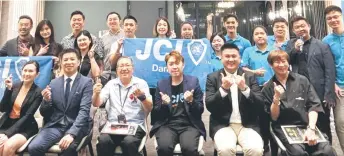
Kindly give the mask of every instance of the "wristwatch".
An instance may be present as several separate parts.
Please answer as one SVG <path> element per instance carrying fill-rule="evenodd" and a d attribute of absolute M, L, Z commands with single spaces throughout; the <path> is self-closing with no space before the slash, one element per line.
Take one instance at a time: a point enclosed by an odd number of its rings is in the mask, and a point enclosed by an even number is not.
<path fill-rule="evenodd" d="M 311 128 L 308 124 L 307 129 L 313 130 L 311 131 L 316 131 L 316 128 Z"/>
<path fill-rule="evenodd" d="M 248 87 L 246 84 L 245 87 L 243 90 L 240 91 L 246 91 Z"/>

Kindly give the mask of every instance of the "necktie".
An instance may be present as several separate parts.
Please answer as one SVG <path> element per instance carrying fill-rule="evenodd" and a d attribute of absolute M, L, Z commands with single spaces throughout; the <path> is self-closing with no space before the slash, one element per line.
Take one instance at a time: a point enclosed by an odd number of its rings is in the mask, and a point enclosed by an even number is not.
<path fill-rule="evenodd" d="M 70 82 L 73 80 L 71 78 L 67 78 L 66 80 L 67 84 L 66 82 L 65 95 L 65 101 L 67 104 L 68 100 L 69 94 L 70 92 L 70 87 L 71 89 L 70 84 Z"/>

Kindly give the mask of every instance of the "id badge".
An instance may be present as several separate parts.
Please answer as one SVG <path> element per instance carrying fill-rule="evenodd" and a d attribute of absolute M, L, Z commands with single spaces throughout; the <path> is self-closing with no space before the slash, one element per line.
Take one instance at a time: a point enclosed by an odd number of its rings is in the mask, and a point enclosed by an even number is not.
<path fill-rule="evenodd" d="M 121 114 L 117 116 L 118 118 L 118 123 L 121 123 L 126 124 L 126 118 L 124 114 Z"/>

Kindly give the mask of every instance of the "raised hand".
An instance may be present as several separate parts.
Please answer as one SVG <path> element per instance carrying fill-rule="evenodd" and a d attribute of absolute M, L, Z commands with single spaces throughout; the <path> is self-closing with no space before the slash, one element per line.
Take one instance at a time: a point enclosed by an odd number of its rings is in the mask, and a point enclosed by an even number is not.
<path fill-rule="evenodd" d="M 96 80 L 96 82 L 93 87 L 93 93 L 95 94 L 99 94 L 100 93 L 103 86 L 101 83 L 101 79 L 97 77 Z"/>
<path fill-rule="evenodd" d="M 264 76 L 264 75 L 266 71 L 263 67 L 258 69 L 257 69 L 254 71 L 255 75 L 260 76 Z"/>
<path fill-rule="evenodd" d="M 42 95 L 44 100 L 47 101 L 51 101 L 51 89 L 49 85 L 47 85 L 45 89 L 41 92 Z"/>
<path fill-rule="evenodd" d="M 88 54 L 89 59 L 93 59 L 94 58 L 94 54 L 95 46 L 94 44 L 89 51 Z"/>
<path fill-rule="evenodd" d="M 232 79 L 233 78 L 231 78 L 228 76 L 224 76 L 222 72 L 221 74 L 221 80 L 222 84 L 221 87 L 226 90 L 229 90 L 230 88 L 234 83 Z"/>
<path fill-rule="evenodd" d="M 23 56 L 29 56 L 30 51 L 29 48 L 28 49 L 24 43 L 20 46 L 18 47 L 22 50 L 20 50 L 20 55 Z"/>
<path fill-rule="evenodd" d="M 12 76 L 12 74 L 10 74 L 9 77 L 6 78 L 5 81 L 6 88 L 9 90 L 11 90 L 13 85 Z"/>
<path fill-rule="evenodd" d="M 46 54 L 48 52 L 49 46 L 50 44 L 45 45 L 47 46 L 43 46 L 41 43 L 40 48 L 40 49 L 37 55 L 38 56 L 40 56 Z"/>
<path fill-rule="evenodd" d="M 170 104 L 171 100 L 169 96 L 168 95 L 161 92 L 159 92 L 161 96 L 162 102 L 164 104 Z"/>
<path fill-rule="evenodd" d="M 176 38 L 176 34 L 174 30 L 171 30 L 170 40 L 171 39 L 172 39 Z"/>
<path fill-rule="evenodd" d="M 273 95 L 277 98 L 281 98 L 279 97 L 285 92 L 284 88 L 280 85 L 278 85 L 274 82 L 273 81 L 274 85 L 274 91 L 275 95 Z"/>
<path fill-rule="evenodd" d="M 245 82 L 245 73 L 243 73 L 241 77 L 240 75 L 235 76 L 235 81 L 238 86 L 238 87 L 240 90 L 244 90 L 248 87 L 247 86 Z"/>
<path fill-rule="evenodd" d="M 212 21 L 214 14 L 213 13 L 209 13 L 206 18 L 207 21 L 210 25 L 212 22 Z"/>
<path fill-rule="evenodd" d="M 295 43 L 295 45 L 294 45 L 296 50 L 299 51 L 301 51 L 301 49 L 302 51 L 301 46 L 303 46 L 304 43 L 302 39 L 298 39 Z"/>
<path fill-rule="evenodd" d="M 184 94 L 184 100 L 188 102 L 188 103 L 192 103 L 193 99 L 193 96 L 194 90 L 190 90 L 192 91 L 186 91 Z"/>

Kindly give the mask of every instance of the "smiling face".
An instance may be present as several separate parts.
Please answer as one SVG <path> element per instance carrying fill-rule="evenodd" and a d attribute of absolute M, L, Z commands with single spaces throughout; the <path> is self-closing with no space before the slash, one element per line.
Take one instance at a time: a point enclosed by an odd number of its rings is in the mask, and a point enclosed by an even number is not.
<path fill-rule="evenodd" d="M 332 11 L 327 14 L 326 15 L 326 21 L 329 26 L 333 29 L 335 29 L 342 28 L 343 26 L 343 21 L 342 14 L 340 12 L 336 11 Z"/>
<path fill-rule="evenodd" d="M 289 64 L 287 59 L 283 57 L 281 57 L 277 59 L 273 61 L 273 62 L 271 66 L 274 71 L 276 74 L 277 75 L 284 75 L 288 74 Z"/>
<path fill-rule="evenodd" d="M 237 31 L 238 24 L 237 20 L 233 17 L 229 17 L 226 21 L 225 20 L 223 25 L 226 29 L 228 34 L 229 33 L 236 33 Z"/>
<path fill-rule="evenodd" d="M 254 42 L 258 45 L 263 45 L 267 44 L 267 35 L 264 29 L 259 27 L 258 27 L 254 30 L 253 35 Z"/>
<path fill-rule="evenodd" d="M 117 73 L 118 77 L 122 80 L 128 79 L 132 79 L 131 78 L 133 74 L 133 66 L 132 62 L 130 58 L 121 58 L 118 60 L 117 67 Z"/>
<path fill-rule="evenodd" d="M 108 28 L 114 30 L 118 30 L 120 27 L 120 20 L 117 14 L 112 14 L 108 16 L 107 20 L 107 24 Z"/>
<path fill-rule="evenodd" d="M 30 31 L 32 27 L 31 22 L 29 19 L 23 18 L 24 19 L 20 19 L 18 23 L 18 30 L 19 36 L 25 36 L 29 35 Z"/>
<path fill-rule="evenodd" d="M 76 15 L 73 15 L 70 21 L 70 23 L 71 27 L 74 32 L 77 31 L 81 31 L 83 29 L 84 25 L 84 20 L 82 16 L 83 15 L 78 14 L 74 14 Z"/>
<path fill-rule="evenodd" d="M 60 57 L 62 57 L 61 66 L 63 70 L 66 75 L 72 75 L 78 71 L 78 68 L 80 64 L 80 60 L 77 58 L 77 54 L 73 52 L 68 52 L 70 53 L 65 53 Z"/>
<path fill-rule="evenodd" d="M 40 31 L 40 34 L 43 39 L 47 39 L 50 38 L 51 34 L 51 30 L 47 24 L 44 24 Z"/>
<path fill-rule="evenodd" d="M 223 50 L 221 56 L 221 60 L 225 69 L 230 72 L 234 72 L 238 69 L 240 62 L 240 55 L 238 50 L 230 48 L 228 48 Z"/>
<path fill-rule="evenodd" d="M 184 63 L 180 60 L 178 60 L 174 57 L 176 56 L 172 56 L 168 59 L 167 63 L 167 67 L 168 71 L 172 77 L 178 77 L 182 75 L 183 75 Z"/>
<path fill-rule="evenodd" d="M 23 82 L 25 82 L 32 83 L 38 75 L 39 74 L 36 69 L 36 66 L 33 64 L 28 64 L 24 66 L 22 70 L 22 78 Z"/>
<path fill-rule="evenodd" d="M 218 36 L 215 36 L 211 44 L 212 44 L 212 49 L 213 47 L 214 51 L 220 51 L 222 46 L 223 46 L 225 42 L 221 37 L 217 35 Z"/>
<path fill-rule="evenodd" d="M 191 25 L 187 23 L 185 24 L 183 24 L 181 28 L 181 38 L 184 39 L 192 39 L 193 35 L 194 31 L 193 33 L 193 29 L 192 25 Z"/>
<path fill-rule="evenodd" d="M 288 27 L 284 22 L 276 22 L 273 27 L 273 31 L 275 36 L 278 37 L 284 37 L 286 36 L 286 32 Z"/>
<path fill-rule="evenodd" d="M 125 36 L 131 38 L 135 36 L 135 33 L 137 29 L 137 25 L 135 21 L 132 19 L 125 19 L 123 23 L 124 30 L 125 34 Z"/>
<path fill-rule="evenodd" d="M 297 20 L 299 21 L 295 21 L 293 24 L 293 31 L 297 37 L 304 37 L 309 38 L 310 36 L 310 25 L 304 20 Z"/>
<path fill-rule="evenodd" d="M 78 46 L 81 51 L 86 50 L 88 50 L 91 42 L 91 39 L 88 37 L 82 34 L 83 35 L 81 35 L 77 38 L 77 42 Z"/>
<path fill-rule="evenodd" d="M 158 35 L 166 35 L 168 31 L 168 23 L 165 21 L 164 20 L 160 20 L 157 24 L 156 29 L 158 30 L 156 30 L 158 33 Z"/>

